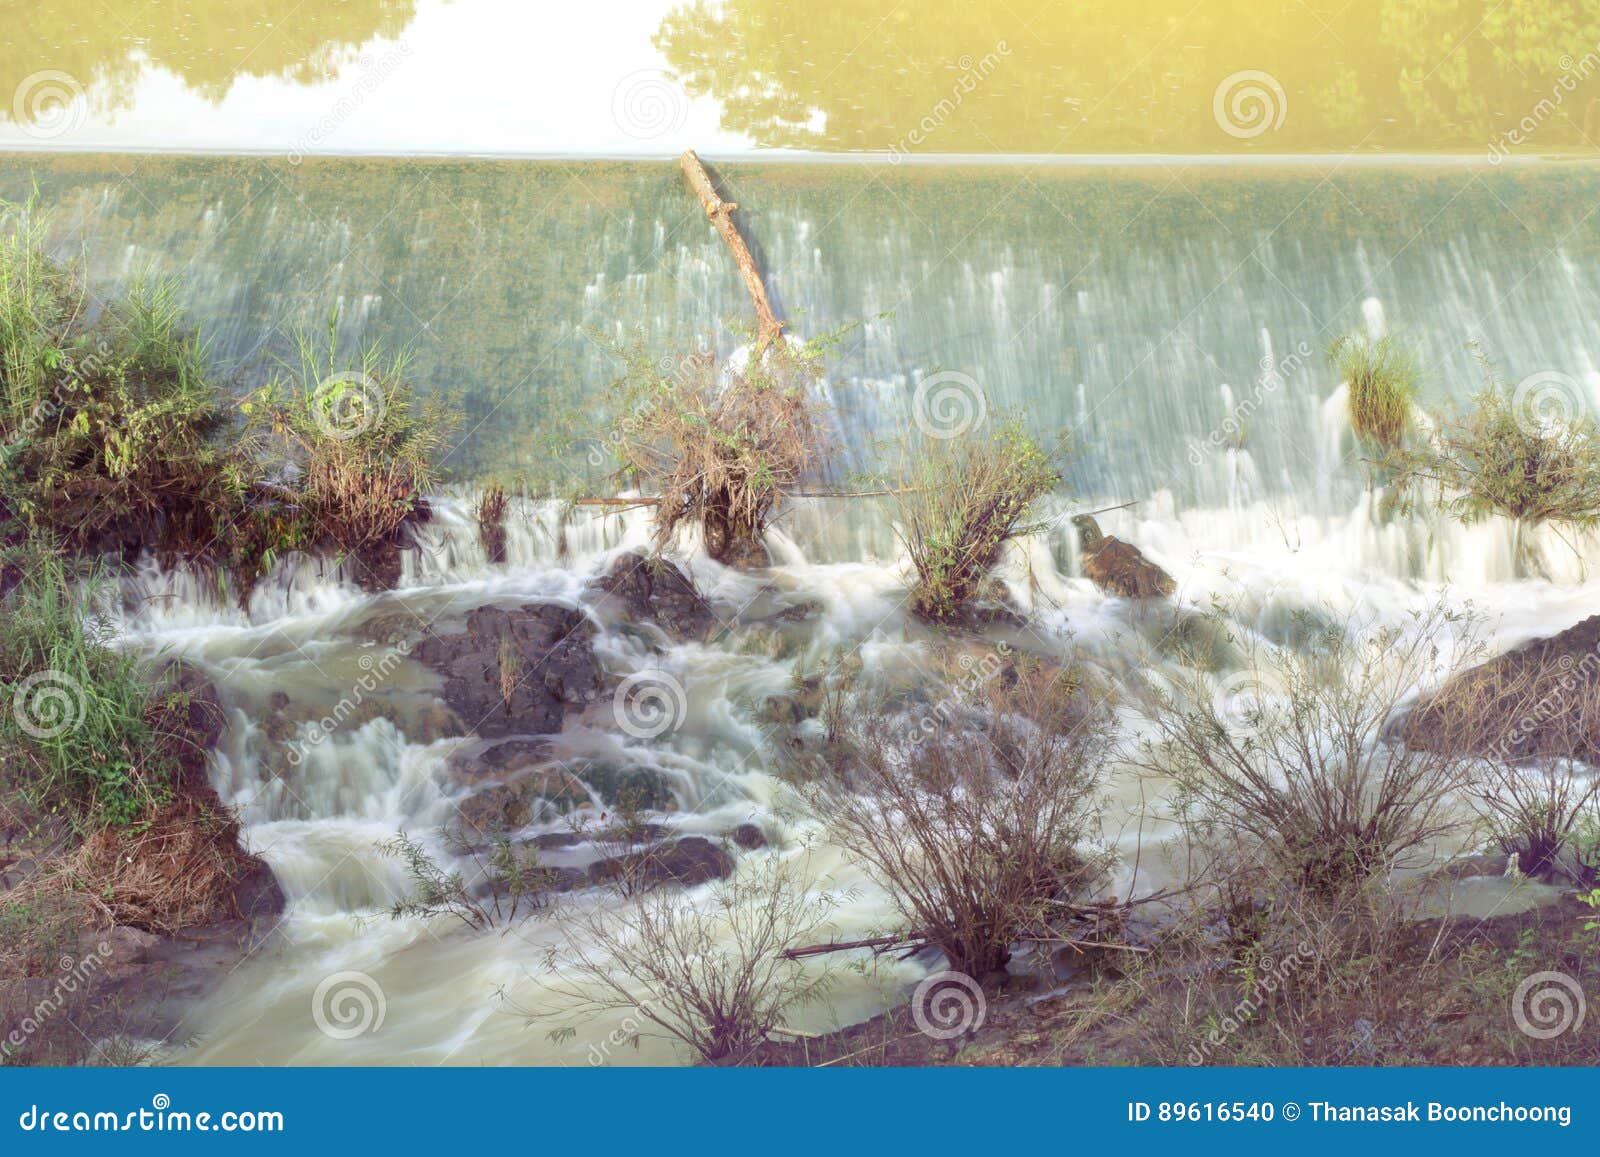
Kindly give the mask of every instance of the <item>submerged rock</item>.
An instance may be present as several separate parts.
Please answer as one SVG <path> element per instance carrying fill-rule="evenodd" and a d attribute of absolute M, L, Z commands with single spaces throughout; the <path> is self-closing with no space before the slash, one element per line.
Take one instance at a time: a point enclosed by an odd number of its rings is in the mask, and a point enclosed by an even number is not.
<path fill-rule="evenodd" d="M 727 834 L 734 844 L 745 850 L 758 850 L 767 846 L 768 842 L 766 835 L 760 827 L 752 822 L 739 825 Z"/>
<path fill-rule="evenodd" d="M 624 881 L 635 891 L 669 884 L 692 886 L 728 877 L 734 871 L 734 860 L 726 850 L 704 837 L 690 836 L 665 844 L 600 861 L 589 868 L 590 881 L 597 884 Z"/>
<path fill-rule="evenodd" d="M 702 637 L 718 620 L 711 607 L 680 568 L 660 555 L 648 555 L 641 552 L 628 552 L 617 557 L 603 575 L 593 581 L 588 589 L 597 599 L 601 612 L 630 620 L 655 623 L 677 640 Z"/>
<path fill-rule="evenodd" d="M 1161 568 L 1148 560 L 1137 547 L 1102 533 L 1096 521 L 1091 516 L 1079 515 L 1072 520 L 1079 533 L 1084 573 L 1098 588 L 1109 594 L 1130 599 L 1146 599 L 1171 596 L 1175 589 L 1174 580 Z"/>
<path fill-rule="evenodd" d="M 634 811 L 666 811 L 676 806 L 676 800 L 663 775 L 648 767 L 601 760 L 557 757 L 549 740 L 537 737 L 523 737 L 464 747 L 453 754 L 446 765 L 451 783 L 470 792 L 457 806 L 469 842 L 515 830 L 596 803 Z"/>
<path fill-rule="evenodd" d="M 517 608 L 481 607 L 468 614 L 463 631 L 431 635 L 415 647 L 412 656 L 444 677 L 441 697 L 460 717 L 467 730 L 486 737 L 550 734 L 560 731 L 567 709 L 595 700 L 603 688 L 603 673 L 593 653 L 594 628 L 580 610 L 552 603 L 529 603 Z"/>

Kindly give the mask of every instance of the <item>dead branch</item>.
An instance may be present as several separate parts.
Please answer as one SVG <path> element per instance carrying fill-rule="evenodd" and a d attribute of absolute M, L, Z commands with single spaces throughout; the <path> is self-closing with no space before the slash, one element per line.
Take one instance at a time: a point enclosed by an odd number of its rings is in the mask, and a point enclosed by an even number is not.
<path fill-rule="evenodd" d="M 795 960 L 838 952 L 869 948 L 876 954 L 904 946 L 914 946 L 918 951 L 927 944 L 926 938 L 919 934 L 881 936 L 850 941 L 835 941 L 787 949 L 780 954 L 784 959 Z"/>
<path fill-rule="evenodd" d="M 707 215 L 727 245 L 754 304 L 758 319 L 758 337 L 755 354 L 758 359 L 772 341 L 780 337 L 784 324 L 774 313 L 761 275 L 750 252 L 731 215 L 738 204 L 723 200 L 717 192 L 710 176 L 693 150 L 687 150 L 680 156 L 680 167 L 688 183 L 699 199 Z"/>

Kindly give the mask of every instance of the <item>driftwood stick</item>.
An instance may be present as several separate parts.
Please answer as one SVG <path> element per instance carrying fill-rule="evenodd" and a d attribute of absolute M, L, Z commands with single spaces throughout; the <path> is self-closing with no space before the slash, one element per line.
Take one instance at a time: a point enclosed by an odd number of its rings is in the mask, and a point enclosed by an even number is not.
<path fill-rule="evenodd" d="M 910 944 L 926 944 L 926 938 L 920 935 L 890 935 L 843 942 L 837 941 L 788 949 L 779 954 L 785 959 L 796 960 L 830 953 L 868 948 L 878 951 Z"/>
<path fill-rule="evenodd" d="M 1115 511 L 1132 507 L 1140 504 L 1140 500 L 1132 501 L 1087 512 L 1080 512 L 1080 516 L 1092 516 Z"/>
<path fill-rule="evenodd" d="M 788 497 L 804 499 L 848 499 L 877 497 L 918 492 L 919 488 L 900 488 L 902 489 L 846 492 L 824 491 L 810 491 L 793 493 Z M 569 499 L 571 505 L 627 508 L 659 505 L 661 499 L 653 497 L 626 498 L 594 496 Z"/>
<path fill-rule="evenodd" d="M 723 200 L 717 192 L 710 176 L 693 150 L 687 150 L 680 156 L 680 167 L 688 183 L 730 251 L 755 307 L 758 319 L 758 335 L 756 353 L 758 357 L 772 341 L 780 337 L 784 324 L 774 313 L 761 275 L 750 252 L 731 215 L 738 204 Z"/>

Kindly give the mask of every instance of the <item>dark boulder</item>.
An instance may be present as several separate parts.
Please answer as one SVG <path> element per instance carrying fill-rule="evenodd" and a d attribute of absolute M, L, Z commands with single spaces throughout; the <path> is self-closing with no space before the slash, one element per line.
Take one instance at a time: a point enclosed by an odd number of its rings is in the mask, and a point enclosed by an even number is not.
<path fill-rule="evenodd" d="M 490 738 L 516 734 L 538 735 L 560 732 L 567 709 L 593 701 L 603 689 L 603 673 L 593 653 L 594 628 L 579 610 L 551 603 L 530 603 L 517 608 L 481 607 L 469 613 L 462 631 L 431 635 L 415 647 L 412 656 L 444 677 L 442 697 L 470 731 Z"/>
<path fill-rule="evenodd" d="M 589 589 L 602 614 L 631 621 L 654 623 L 675 639 L 701 638 L 716 624 L 717 618 L 710 606 L 681 569 L 664 557 L 629 551 L 615 558 L 605 573 L 591 583 Z"/>

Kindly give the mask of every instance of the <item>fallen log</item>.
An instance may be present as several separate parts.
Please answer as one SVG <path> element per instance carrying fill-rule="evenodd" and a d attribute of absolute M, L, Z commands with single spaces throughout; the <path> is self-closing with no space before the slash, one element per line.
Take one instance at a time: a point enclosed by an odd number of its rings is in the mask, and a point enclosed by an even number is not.
<path fill-rule="evenodd" d="M 687 150 L 680 156 L 680 167 L 688 183 L 699 199 L 707 215 L 729 249 L 754 304 L 758 319 L 757 343 L 755 353 L 758 358 L 771 342 L 780 338 L 784 323 L 776 317 L 767 294 L 764 281 L 746 244 L 731 216 L 738 204 L 722 200 L 704 166 L 693 150 Z"/>

